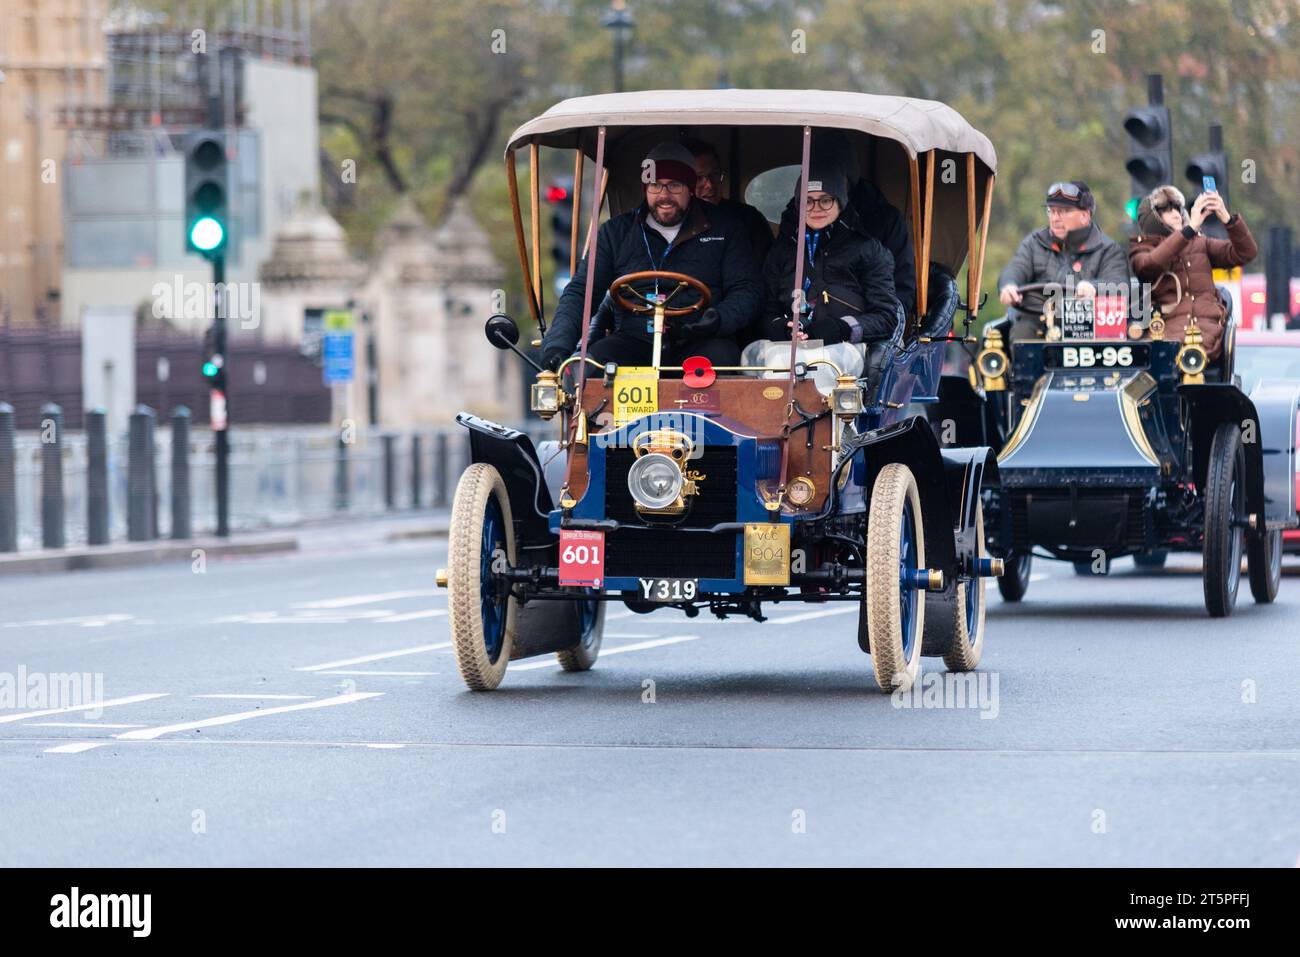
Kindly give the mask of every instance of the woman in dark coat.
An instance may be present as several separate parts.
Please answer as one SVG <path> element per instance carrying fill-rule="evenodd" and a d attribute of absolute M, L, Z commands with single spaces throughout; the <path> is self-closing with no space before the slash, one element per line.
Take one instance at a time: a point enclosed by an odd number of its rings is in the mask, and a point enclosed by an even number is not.
<path fill-rule="evenodd" d="M 894 339 L 902 334 L 904 315 L 894 288 L 894 265 L 891 253 L 867 232 L 848 200 L 847 177 L 835 164 L 815 161 L 810 166 L 806 237 L 803 252 L 803 306 L 799 330 L 793 330 L 795 271 L 798 236 L 781 234 L 769 252 L 764 266 L 766 335 L 775 340 L 790 340 L 793 331 L 797 338 L 819 340 L 827 344 L 869 342 Z"/>
<path fill-rule="evenodd" d="M 1187 212 L 1183 195 L 1174 185 L 1159 187 L 1141 201 L 1138 213 L 1139 234 L 1130 241 L 1129 257 L 1132 271 L 1139 280 L 1152 284 L 1152 304 L 1165 322 L 1164 338 L 1183 341 L 1188 327 L 1195 320 L 1202 335 L 1202 343 L 1211 361 L 1219 357 L 1227 311 L 1215 288 L 1212 268 L 1230 268 L 1250 263 L 1257 255 L 1257 245 L 1240 214 L 1229 215 L 1219 193 L 1203 192 Z M 1199 228 L 1210 215 L 1216 215 L 1226 227 L 1228 240 L 1206 237 Z"/>

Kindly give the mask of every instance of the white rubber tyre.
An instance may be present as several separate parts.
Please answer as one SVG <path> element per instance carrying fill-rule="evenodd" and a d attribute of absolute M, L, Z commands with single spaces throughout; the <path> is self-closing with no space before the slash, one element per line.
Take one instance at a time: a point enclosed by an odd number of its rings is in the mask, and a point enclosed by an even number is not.
<path fill-rule="evenodd" d="M 556 653 L 558 661 L 563 670 L 571 672 L 580 672 L 589 670 L 596 663 L 602 643 L 607 601 L 596 601 L 588 603 L 574 602 L 574 613 L 578 620 L 579 643 L 573 647 Z M 582 630 L 582 604 L 595 605 L 594 618 L 591 622 L 585 635 L 581 635 Z"/>
<path fill-rule="evenodd" d="M 495 689 L 504 677 L 514 641 L 518 603 L 512 596 L 489 601 L 483 580 L 495 560 L 515 563 L 515 542 L 509 501 L 501 475 L 488 463 L 475 463 L 465 470 L 457 486 L 451 512 L 447 587 L 450 630 L 457 666 L 466 685 L 475 692 Z"/>
<path fill-rule="evenodd" d="M 959 581 L 956 590 L 958 612 L 951 645 L 942 658 L 949 671 L 960 672 L 972 671 L 979 666 L 984 645 L 986 602 L 986 578 L 977 575 L 971 582 Z M 976 522 L 977 536 L 977 554 L 979 558 L 985 557 L 985 540 L 983 511 L 981 502 L 977 508 Z M 968 594 L 973 598 L 974 606 L 973 612 L 967 612 Z"/>
<path fill-rule="evenodd" d="M 875 680 L 883 691 L 909 689 L 920 674 L 924 624 L 925 592 L 901 580 L 907 569 L 925 569 L 924 534 L 918 489 L 911 470 L 901 463 L 889 463 L 882 468 L 873 485 L 868 522 L 867 555 L 867 577 L 864 592 L 864 607 Z"/>

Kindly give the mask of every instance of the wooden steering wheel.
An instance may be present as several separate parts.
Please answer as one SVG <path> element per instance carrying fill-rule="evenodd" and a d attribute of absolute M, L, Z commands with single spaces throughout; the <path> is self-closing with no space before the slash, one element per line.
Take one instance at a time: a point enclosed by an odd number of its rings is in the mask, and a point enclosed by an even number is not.
<path fill-rule="evenodd" d="M 654 312 L 657 305 L 665 304 L 664 315 L 670 317 L 689 315 L 705 308 L 711 303 L 711 294 L 707 286 L 696 278 L 676 272 L 650 270 L 625 274 L 612 282 L 609 289 L 611 296 L 620 307 L 635 314 L 648 314 Z M 654 293 L 644 293 L 632 288 L 631 283 L 653 280 L 677 284 L 671 291 L 665 294 L 661 293 L 657 302 Z M 679 307 L 666 307 L 666 303 L 681 290 L 689 287 L 699 295 L 699 299 L 690 305 Z M 630 298 L 624 291 L 637 298 Z"/>

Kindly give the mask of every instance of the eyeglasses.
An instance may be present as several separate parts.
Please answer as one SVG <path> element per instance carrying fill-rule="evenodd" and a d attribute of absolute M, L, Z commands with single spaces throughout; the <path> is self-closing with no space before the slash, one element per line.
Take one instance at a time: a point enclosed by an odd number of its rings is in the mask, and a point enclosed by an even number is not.
<path fill-rule="evenodd" d="M 1048 199 L 1054 198 L 1059 196 L 1072 200 L 1078 200 L 1082 194 L 1080 188 L 1071 182 L 1058 182 L 1053 184 L 1048 188 L 1047 195 Z"/>
<path fill-rule="evenodd" d="M 663 183 L 650 183 L 646 185 L 646 192 L 650 195 L 660 195 L 666 192 L 675 194 L 679 194 L 687 190 L 684 183 L 677 181 L 668 181 Z"/>
<path fill-rule="evenodd" d="M 725 179 L 725 174 L 720 171 L 715 171 L 707 174 L 700 174 L 698 178 L 707 180 L 716 186 L 721 184 Z"/>
<path fill-rule="evenodd" d="M 817 198 L 810 196 L 807 199 L 807 209 L 810 211 L 815 208 L 827 211 L 833 209 L 837 202 L 835 197 L 827 195 Z"/>

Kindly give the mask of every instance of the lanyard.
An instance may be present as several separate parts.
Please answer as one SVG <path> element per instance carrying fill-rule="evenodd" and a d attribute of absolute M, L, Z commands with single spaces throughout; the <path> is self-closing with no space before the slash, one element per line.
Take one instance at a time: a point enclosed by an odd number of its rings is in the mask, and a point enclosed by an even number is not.
<path fill-rule="evenodd" d="M 809 303 L 806 295 L 812 284 L 811 270 L 815 257 L 816 250 L 821 236 L 821 231 L 809 231 L 805 236 L 810 269 L 809 274 L 805 276 L 803 282 L 804 304 L 807 311 L 804 323 L 811 322 L 812 316 L 815 309 L 815 302 Z"/>
<path fill-rule="evenodd" d="M 672 248 L 672 242 L 669 240 L 662 258 L 657 263 L 648 242 L 648 237 L 644 220 L 641 221 L 641 229 L 643 240 L 647 255 L 653 270 L 657 272 L 662 271 L 662 267 L 665 263 Z M 659 295 L 659 287 L 658 280 L 656 277 L 655 282 L 655 295 Z"/>

